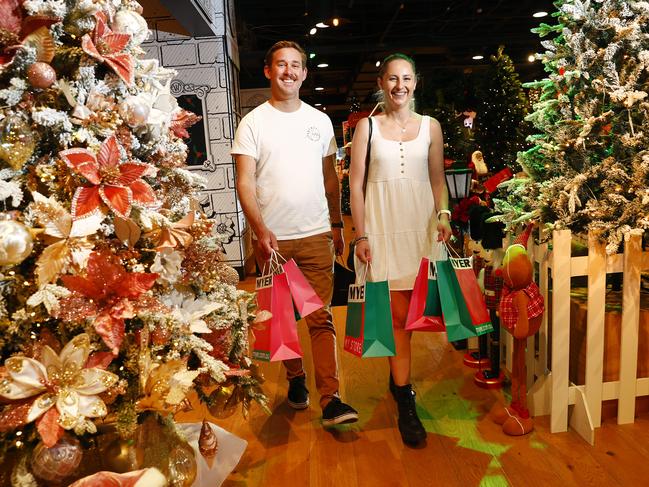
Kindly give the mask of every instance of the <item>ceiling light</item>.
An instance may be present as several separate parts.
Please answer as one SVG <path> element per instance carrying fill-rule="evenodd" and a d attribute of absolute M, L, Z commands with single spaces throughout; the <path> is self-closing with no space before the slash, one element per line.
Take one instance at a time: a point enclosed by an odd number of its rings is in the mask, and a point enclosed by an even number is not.
<path fill-rule="evenodd" d="M 534 54 L 530 54 L 528 57 L 528 61 L 530 62 L 534 62 L 536 59 L 535 55 Z"/>
<path fill-rule="evenodd" d="M 309 54 L 309 58 L 312 59 L 316 57 L 316 54 L 312 52 L 310 53 Z"/>
<path fill-rule="evenodd" d="M 326 111 L 327 109 L 326 105 L 325 107 L 322 108 L 322 110 Z"/>
<path fill-rule="evenodd" d="M 544 17 L 548 15 L 548 13 L 544 11 L 538 11 L 540 12 L 535 12 L 533 15 L 533 17 L 538 18 Z"/>
<path fill-rule="evenodd" d="M 332 21 L 333 26 L 337 26 L 336 27 L 339 25 L 339 19 L 337 18 L 333 18 Z"/>
<path fill-rule="evenodd" d="M 375 66 L 378 67 L 380 66 L 381 62 L 382 61 L 376 61 Z"/>
<path fill-rule="evenodd" d="M 317 31 L 317 29 L 318 28 L 314 27 L 309 31 L 310 35 L 315 35 Z"/>
<path fill-rule="evenodd" d="M 480 60 L 484 59 L 484 56 L 482 55 L 475 55 L 471 58 L 474 60 Z"/>
<path fill-rule="evenodd" d="M 324 89 L 324 87 L 315 87 L 315 91 L 323 91 Z"/>
<path fill-rule="evenodd" d="M 315 27 L 323 29 L 328 27 L 330 26 L 323 22 L 318 22 Z"/>
<path fill-rule="evenodd" d="M 325 68 L 329 66 L 328 63 L 321 63 L 316 66 L 319 68 Z"/>
<path fill-rule="evenodd" d="M 315 103 L 314 106 L 318 107 L 322 105 L 321 103 Z"/>

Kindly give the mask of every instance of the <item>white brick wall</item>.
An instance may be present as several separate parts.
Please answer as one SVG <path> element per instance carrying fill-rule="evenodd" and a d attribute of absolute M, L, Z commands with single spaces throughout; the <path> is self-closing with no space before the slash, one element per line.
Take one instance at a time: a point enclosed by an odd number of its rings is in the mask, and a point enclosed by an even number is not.
<path fill-rule="evenodd" d="M 175 33 L 184 31 L 172 17 L 147 17 L 153 35 L 142 45 L 148 58 L 156 58 L 163 66 L 175 69 L 179 73 L 171 84 L 172 94 L 177 97 L 188 94 L 196 96 L 201 102 L 203 113 L 203 131 L 207 153 L 203 158 L 202 165 L 190 166 L 190 170 L 198 172 L 209 180 L 207 188 L 201 195 L 201 204 L 206 214 L 218 222 L 219 228 L 230 237 L 225 244 L 226 261 L 242 272 L 246 258 L 250 255 L 251 250 L 245 245 L 247 229 L 241 208 L 235 193 L 234 162 L 229 153 L 240 110 L 239 103 L 238 72 L 238 53 L 233 29 L 235 24 L 234 19 L 227 17 L 234 14 L 233 0 L 194 0 L 211 21 L 217 36 L 197 38 Z"/>

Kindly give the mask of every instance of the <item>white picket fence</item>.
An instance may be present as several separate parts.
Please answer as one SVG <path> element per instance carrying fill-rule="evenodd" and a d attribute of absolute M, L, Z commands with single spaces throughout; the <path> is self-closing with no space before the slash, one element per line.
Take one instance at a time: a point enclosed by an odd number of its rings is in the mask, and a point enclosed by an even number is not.
<path fill-rule="evenodd" d="M 602 401 L 618 399 L 618 424 L 634 423 L 636 397 L 649 395 L 649 378 L 636 378 L 640 311 L 640 273 L 649 269 L 649 252 L 642 252 L 642 239 L 640 235 L 627 235 L 623 254 L 606 255 L 604 246 L 589 234 L 587 256 L 571 257 L 571 232 L 567 230 L 553 231 L 551 251 L 548 244 L 534 245 L 532 238 L 528 245 L 530 256 L 538 265 L 538 284 L 546 300 L 546 311 L 551 299 L 551 323 L 546 312 L 539 334 L 529 338 L 527 350 L 527 366 L 528 404 L 534 416 L 551 415 L 551 433 L 567 431 L 569 425 L 589 443 L 594 444 L 595 429 L 601 425 Z M 623 272 L 623 289 L 619 381 L 603 382 L 606 274 Z M 570 355 L 571 277 L 587 276 L 588 290 L 587 311 L 585 385 L 575 385 L 569 381 L 569 360 L 578 360 Z M 506 334 L 509 341 L 505 343 L 507 368 L 511 371 L 511 335 Z M 550 275 L 552 279 L 551 293 L 548 292 Z M 547 364 L 550 350 L 551 364 Z M 551 328 L 551 343 L 548 337 Z"/>

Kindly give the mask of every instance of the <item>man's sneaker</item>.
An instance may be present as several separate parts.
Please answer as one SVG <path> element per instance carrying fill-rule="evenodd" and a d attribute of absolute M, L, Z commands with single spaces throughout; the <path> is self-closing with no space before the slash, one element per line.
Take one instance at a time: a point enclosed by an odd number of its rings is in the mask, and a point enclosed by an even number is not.
<path fill-rule="evenodd" d="M 309 405 L 309 392 L 305 384 L 306 375 L 300 375 L 289 380 L 288 397 L 287 401 L 290 407 L 297 410 L 306 409 Z"/>
<path fill-rule="evenodd" d="M 350 406 L 344 403 L 339 398 L 335 397 L 325 406 L 323 410 L 322 421 L 324 427 L 340 424 L 355 423 L 358 419 L 358 412 Z"/>

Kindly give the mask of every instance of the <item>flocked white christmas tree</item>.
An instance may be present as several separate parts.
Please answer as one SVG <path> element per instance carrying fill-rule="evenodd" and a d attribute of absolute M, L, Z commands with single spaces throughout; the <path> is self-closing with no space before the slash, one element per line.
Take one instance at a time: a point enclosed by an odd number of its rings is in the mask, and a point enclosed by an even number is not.
<path fill-rule="evenodd" d="M 526 85 L 541 89 L 540 99 L 528 118 L 539 132 L 527 139 L 535 145 L 530 150 L 519 154 L 518 161 L 530 177 L 514 179 L 504 185 L 509 189 L 509 198 L 497 202 L 497 206 L 509 223 L 531 219 L 537 219 L 558 229 L 568 228 L 575 232 L 595 231 L 607 244 L 607 252 L 616 252 L 626 233 L 649 229 L 649 101 L 646 96 L 649 79 L 649 2 L 612 0 L 569 0 L 555 2 L 557 25 L 542 24 L 535 31 L 543 37 L 542 45 L 546 50 L 540 57 L 549 75 L 547 79 Z"/>
<path fill-rule="evenodd" d="M 148 30 L 138 2 L 126 0 L 6 0 L 0 8 L 0 202 L 0 364 L 0 457 L 2 482 L 62 482 L 89 472 L 94 467 L 81 459 L 86 451 L 110 463 L 110 455 L 98 440 L 103 427 L 110 424 L 120 439 L 140 446 L 148 438 L 174 438 L 172 414 L 187 407 L 192 391 L 218 415 L 230 414 L 240 402 L 246 412 L 252 399 L 264 403 L 257 375 L 246 354 L 252 295 L 236 289 L 237 273 L 219 260 L 222 253 L 217 227 L 197 210 L 197 193 L 204 185 L 201 177 L 185 169 L 187 127 L 199 119 L 178 106 L 168 87 L 175 73 L 141 57 Z M 162 458 L 163 463 L 184 452 L 171 449 Z M 175 469 L 168 465 L 155 465 L 172 478 Z M 94 465 L 101 470 L 112 464 Z"/>

